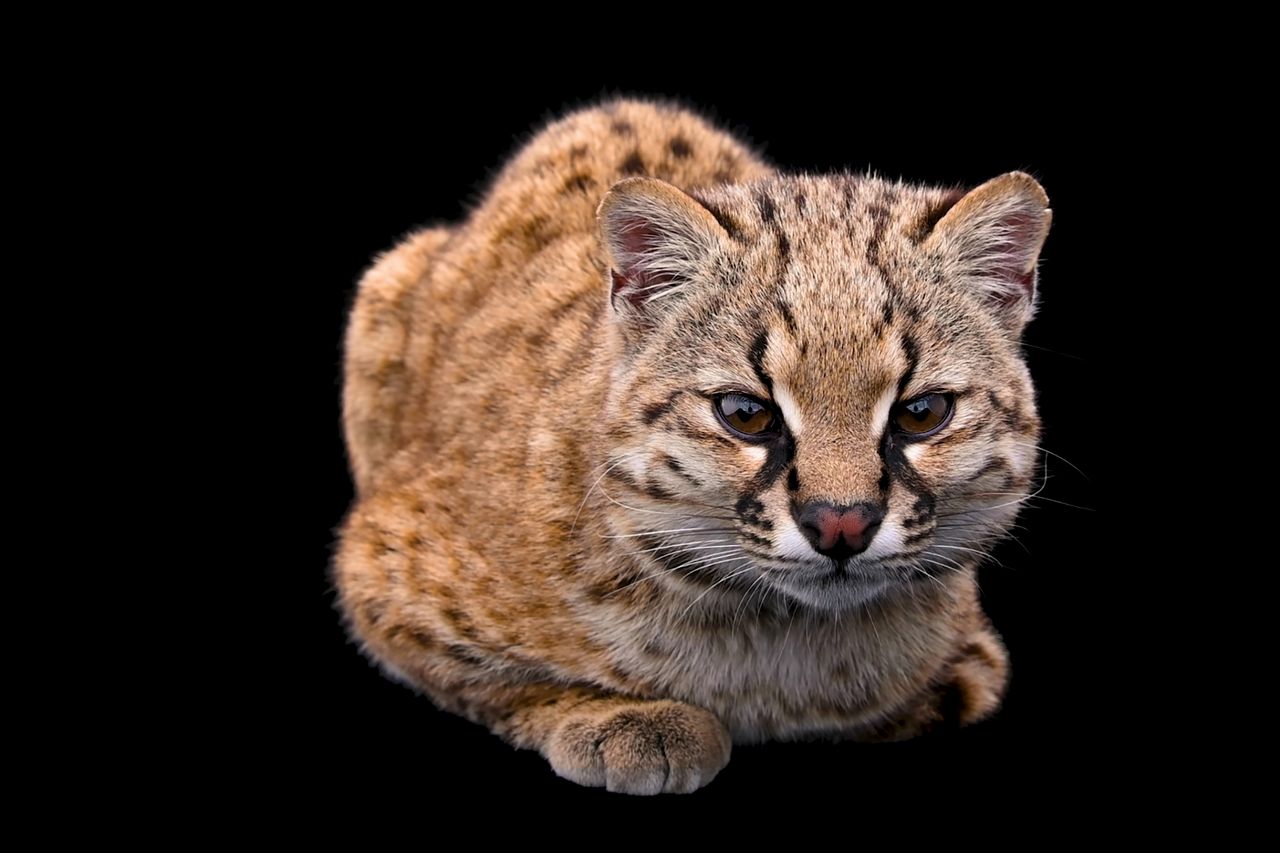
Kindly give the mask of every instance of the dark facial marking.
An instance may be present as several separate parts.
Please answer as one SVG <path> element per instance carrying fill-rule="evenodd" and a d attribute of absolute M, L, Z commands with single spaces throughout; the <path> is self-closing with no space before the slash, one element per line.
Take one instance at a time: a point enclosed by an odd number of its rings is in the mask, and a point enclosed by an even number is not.
<path fill-rule="evenodd" d="M 797 335 L 797 326 L 793 315 L 787 302 L 783 299 L 779 299 L 778 304 L 778 309 L 783 319 L 786 328 L 793 338 Z"/>
<path fill-rule="evenodd" d="M 684 469 L 682 465 L 673 457 L 666 455 L 662 457 L 664 463 L 669 470 L 696 486 L 702 486 L 701 481 L 696 478 Z"/>
<path fill-rule="evenodd" d="M 903 546 L 908 547 L 926 539 L 932 535 L 932 529 L 925 529 L 907 535 L 903 540 Z M 909 526 L 904 519 L 903 527 L 913 527 L 923 522 L 915 522 Z"/>
<path fill-rule="evenodd" d="M 620 468 L 615 468 L 607 470 L 604 476 L 612 482 L 615 482 L 636 491 L 641 491 L 642 489 L 630 473 Z"/>
<path fill-rule="evenodd" d="M 683 136 L 675 136 L 669 142 L 668 147 L 672 155 L 678 159 L 686 159 L 692 155 L 692 149 L 688 141 Z"/>
<path fill-rule="evenodd" d="M 768 344 L 768 331 L 761 330 L 754 339 L 748 354 L 748 358 L 757 377 L 772 397 L 773 388 L 772 381 L 765 371 L 763 365 L 763 360 Z"/>
<path fill-rule="evenodd" d="M 616 120 L 612 123 L 611 130 L 615 135 L 624 136 L 630 136 L 633 132 L 633 126 L 628 122 L 624 120 Z"/>
<path fill-rule="evenodd" d="M 800 491 L 800 480 L 799 480 L 797 468 L 793 466 L 788 473 L 787 484 L 788 490 L 794 493 Z"/>
<path fill-rule="evenodd" d="M 990 404 L 997 412 L 1006 428 L 1011 431 L 1021 433 L 1031 431 L 1033 425 L 1025 419 L 1012 407 L 1001 402 L 995 391 L 987 390 L 987 396 Z"/>
<path fill-rule="evenodd" d="M 646 482 L 643 486 L 643 491 L 645 495 L 659 501 L 671 501 L 675 500 L 675 496 L 656 483 L 650 482 Z"/>
<path fill-rule="evenodd" d="M 933 503 L 933 498 L 924 482 L 905 456 L 906 442 L 895 441 L 894 431 L 885 429 L 882 444 L 882 456 L 892 478 L 903 484 L 907 489 L 917 496 L 917 514 L 921 511 L 921 502 L 931 508 Z"/>
<path fill-rule="evenodd" d="M 776 206 L 772 198 L 765 192 L 761 191 L 756 195 L 757 204 L 762 220 L 766 226 L 774 231 L 779 259 L 784 267 L 789 262 L 791 249 L 789 240 L 777 220 Z"/>
<path fill-rule="evenodd" d="M 578 191 L 583 192 L 587 191 L 593 186 L 595 182 L 589 175 L 583 174 L 577 174 L 568 179 L 563 188 L 562 192 L 566 194 Z"/>
<path fill-rule="evenodd" d="M 678 424 L 682 434 L 700 441 L 709 441 L 714 442 L 735 450 L 739 446 L 734 440 L 723 434 L 723 430 L 713 433 L 705 431 L 682 420 Z"/>
<path fill-rule="evenodd" d="M 763 516 L 764 507 L 753 492 L 748 492 L 740 497 L 735 507 L 740 518 L 745 522 L 767 531 L 772 530 L 773 525 L 771 520 Z"/>
<path fill-rule="evenodd" d="M 934 447 L 944 446 L 953 443 L 969 440 L 983 432 L 985 428 L 985 424 L 973 424 L 966 427 L 952 431 L 935 439 L 931 442 Z"/>
<path fill-rule="evenodd" d="M 966 484 L 976 482 L 991 473 L 1008 469 L 1008 464 L 1003 458 L 996 458 L 991 460 L 984 465 L 976 472 L 964 481 Z"/>
<path fill-rule="evenodd" d="M 678 390 L 670 393 L 666 399 L 662 401 L 648 405 L 642 411 L 641 415 L 643 422 L 647 425 L 651 425 L 664 415 L 672 410 L 676 401 L 684 391 Z"/>
<path fill-rule="evenodd" d="M 782 432 L 774 439 L 764 444 L 766 451 L 766 460 L 754 479 L 757 489 L 762 491 L 772 486 L 782 474 L 794 463 L 795 453 L 795 444 L 785 424 Z"/>
<path fill-rule="evenodd" d="M 898 398 L 902 398 L 906 389 L 913 377 L 918 364 L 918 347 L 913 337 L 905 333 L 902 338 L 901 343 L 906 358 L 907 364 L 898 386 Z"/>

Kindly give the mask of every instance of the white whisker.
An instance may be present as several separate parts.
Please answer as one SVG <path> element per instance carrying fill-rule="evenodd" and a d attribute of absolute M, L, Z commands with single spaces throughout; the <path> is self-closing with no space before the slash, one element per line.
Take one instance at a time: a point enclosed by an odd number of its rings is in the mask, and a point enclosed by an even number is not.
<path fill-rule="evenodd" d="M 709 588 L 691 602 L 689 606 L 681 613 L 679 618 L 683 619 L 692 609 L 696 605 L 719 585 L 727 581 L 754 570 L 752 566 L 748 565 L 740 570 L 736 570 L 712 584 Z M 744 562 L 749 563 L 750 558 L 743 558 Z"/>

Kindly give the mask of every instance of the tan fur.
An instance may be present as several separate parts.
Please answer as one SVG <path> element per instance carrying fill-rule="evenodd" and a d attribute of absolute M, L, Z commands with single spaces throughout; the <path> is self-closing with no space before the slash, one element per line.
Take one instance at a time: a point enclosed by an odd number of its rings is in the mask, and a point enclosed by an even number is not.
<path fill-rule="evenodd" d="M 997 708 L 1007 675 L 1006 653 L 979 609 L 974 581 L 976 559 L 1009 527 L 1031 479 L 1038 422 L 1017 338 L 1035 297 L 986 274 L 971 247 L 1005 241 L 990 228 L 1049 213 L 1025 176 L 1000 178 L 960 203 L 960 193 L 851 177 L 782 177 L 731 138 L 686 111 L 620 101 L 572 115 L 544 130 L 513 159 L 463 226 L 421 231 L 381 258 L 362 280 L 347 337 L 344 417 L 359 498 L 344 527 L 334 573 L 351 632 L 387 671 L 520 746 L 540 750 L 566 779 L 628 792 L 690 791 L 708 782 L 728 761 L 730 743 L 813 736 L 888 739 L 983 718 Z M 858 582 L 819 583 L 826 557 L 800 559 L 790 502 L 823 499 L 848 503 L 883 499 L 889 515 L 867 554 L 850 564 Z M 709 400 L 726 389 L 747 392 L 795 411 L 792 455 L 733 439 L 716 421 Z M 958 392 L 954 421 L 934 439 L 898 448 L 882 440 L 887 405 L 943 387 Z M 657 218 L 664 234 L 661 250 L 631 256 L 635 222 Z M 637 299 L 616 274 L 654 264 L 653 300 Z M 1022 259 L 1032 276 L 1039 242 Z"/>

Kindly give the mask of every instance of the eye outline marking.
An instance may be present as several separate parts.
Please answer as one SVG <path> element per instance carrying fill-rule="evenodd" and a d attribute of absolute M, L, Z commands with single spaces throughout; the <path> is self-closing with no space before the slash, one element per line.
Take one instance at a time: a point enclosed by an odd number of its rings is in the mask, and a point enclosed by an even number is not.
<path fill-rule="evenodd" d="M 779 408 L 773 401 L 759 396 L 757 394 L 736 388 L 706 392 L 705 396 L 709 399 L 715 419 L 731 436 L 751 444 L 763 444 L 775 440 L 784 433 L 785 423 Z M 754 434 L 742 432 L 731 425 L 723 412 L 720 404 L 723 399 L 732 396 L 744 398 L 760 405 L 773 416 L 770 427 L 759 433 Z"/>
<path fill-rule="evenodd" d="M 927 440 L 935 437 L 949 426 L 954 418 L 957 399 L 962 396 L 962 392 L 940 389 L 925 391 L 895 403 L 890 411 L 889 428 L 895 437 L 907 442 L 917 442 Z M 934 427 L 924 432 L 916 433 L 910 432 L 900 427 L 897 420 L 897 414 L 906 406 L 933 395 L 940 395 L 946 400 L 947 410 L 941 421 Z"/>

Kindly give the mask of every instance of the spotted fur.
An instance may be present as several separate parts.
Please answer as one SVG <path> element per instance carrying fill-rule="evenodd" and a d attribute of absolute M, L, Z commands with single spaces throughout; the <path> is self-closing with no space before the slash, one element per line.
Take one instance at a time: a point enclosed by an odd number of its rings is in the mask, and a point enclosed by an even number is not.
<path fill-rule="evenodd" d="M 1035 262 L 1050 220 L 1046 196 L 1026 174 L 1008 174 L 967 193 L 851 176 L 780 175 L 734 139 L 685 111 L 646 103 L 617 102 L 571 115 L 541 132 L 509 163 L 465 223 L 418 232 L 379 259 L 362 281 L 347 335 L 344 416 L 358 499 L 344 526 L 333 572 L 352 637 L 389 673 L 521 747 L 539 750 L 567 779 L 634 793 L 694 790 L 727 763 L 731 743 L 818 737 L 893 739 L 983 718 L 996 710 L 1006 682 L 1006 653 L 976 600 L 974 565 L 1008 529 L 1031 485 L 1038 418 L 1018 339 L 1035 306 Z M 840 566 L 815 552 L 798 529 L 792 507 L 818 500 L 883 505 L 886 519 L 866 551 Z M 715 419 L 712 400 L 726 391 L 751 394 L 777 407 L 786 425 L 775 439 L 755 444 L 734 437 Z M 955 394 L 955 415 L 936 437 L 908 443 L 887 428 L 894 405 L 936 389 Z"/>

